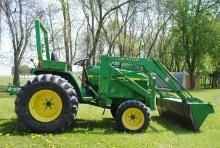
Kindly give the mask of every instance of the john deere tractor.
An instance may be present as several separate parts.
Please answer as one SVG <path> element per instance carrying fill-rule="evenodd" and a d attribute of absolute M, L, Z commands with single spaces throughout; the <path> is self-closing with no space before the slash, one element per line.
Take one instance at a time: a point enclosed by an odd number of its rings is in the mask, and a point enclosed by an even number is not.
<path fill-rule="evenodd" d="M 38 65 L 31 72 L 37 76 L 32 80 L 27 82 L 21 89 L 17 96 L 15 103 L 15 109 L 18 118 L 23 124 L 26 129 L 33 132 L 53 132 L 64 131 L 68 126 L 73 126 L 75 122 L 79 103 L 88 104 L 103 108 L 110 109 L 112 115 L 115 121 L 118 130 L 132 132 L 144 132 L 149 126 L 151 118 L 151 111 L 159 111 L 160 116 L 171 118 L 188 128 L 197 131 L 209 114 L 215 112 L 211 104 L 204 103 L 199 99 L 192 96 L 181 86 L 175 78 L 157 59 L 149 58 L 130 58 L 120 57 L 102 56 L 96 65 L 90 65 L 90 59 L 82 59 L 74 64 L 81 66 L 83 70 L 81 80 L 69 69 L 69 65 L 65 62 L 59 61 L 54 53 L 50 54 L 48 42 L 48 32 L 38 19 L 35 23 L 38 60 Z M 157 88 L 155 77 L 156 76 L 163 80 L 173 93 L 165 92 Z M 44 32 L 44 46 L 46 55 L 42 54 L 43 48 L 41 41 L 41 32 Z"/>

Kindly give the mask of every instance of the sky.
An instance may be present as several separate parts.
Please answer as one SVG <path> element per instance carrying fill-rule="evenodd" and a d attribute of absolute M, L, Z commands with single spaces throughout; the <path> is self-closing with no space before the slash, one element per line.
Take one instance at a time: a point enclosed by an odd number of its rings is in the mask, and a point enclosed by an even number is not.
<path fill-rule="evenodd" d="M 2 39 L 0 47 L 0 76 L 5 75 L 11 75 L 11 68 L 13 65 L 13 52 L 10 35 L 9 34 L 7 31 L 8 31 L 8 28 L 4 24 L 2 20 L 2 28 L 3 32 L 2 35 Z M 23 59 L 22 62 L 22 64 L 27 64 L 32 67 L 34 65 L 30 62 L 30 58 L 36 59 L 37 53 L 36 55 L 36 51 L 31 51 L 30 53 L 30 49 L 27 49 Z M 43 0 L 37 0 L 42 2 L 42 6 L 47 7 L 48 4 L 51 3 L 58 5 L 59 5 L 59 1 Z M 74 13 L 74 18 L 79 14 L 80 20 L 83 19 L 84 15 L 80 15 L 84 13 L 80 12 L 77 9 L 77 15 L 75 14 Z M 76 8 L 74 8 L 74 11 L 76 11 Z M 77 27 L 74 27 L 74 29 L 76 28 L 77 30 Z M 35 41 L 35 38 L 32 40 Z M 79 20 L 79 18 L 76 19 Z M 74 32 L 76 32 L 75 29 Z M 73 37 L 75 36 L 74 34 Z M 80 23 L 81 25 L 81 22 Z"/>
<path fill-rule="evenodd" d="M 5 33 L 7 29 L 7 28 L 4 27 L 6 26 L 2 26 L 3 31 L 1 44 L 0 47 L 0 76 L 10 76 L 11 74 L 11 68 L 13 64 L 12 62 L 7 62 L 10 61 L 9 58 L 12 58 L 13 54 L 11 53 L 13 52 L 12 49 L 10 36 L 6 33 Z M 50 0 L 43 0 L 44 4 L 48 4 Z M 1 57 L 5 57 L 5 58 L 4 62 Z M 25 61 L 26 63 L 26 60 Z"/>
<path fill-rule="evenodd" d="M 10 60 L 8 59 L 13 56 L 9 54 L 12 54 L 11 47 L 10 38 L 7 34 L 3 34 L 5 35 L 2 35 L 2 42 L 0 46 L 0 72 L 0 76 L 7 76 L 11 75 L 11 64 L 8 63 L 10 62 L 6 62 Z M 1 57 L 5 57 L 4 60 Z"/>
<path fill-rule="evenodd" d="M 10 35 L 9 36 L 8 29 L 6 26 L 2 26 L 3 30 L 1 47 L 0 47 L 0 75 L 11 75 L 11 68 L 13 65 L 13 52 Z M 84 19 L 84 15 L 81 9 L 80 8 L 73 5 L 74 8 L 70 10 L 72 10 L 71 15 L 73 19 L 74 23 L 73 26 L 73 41 L 75 38 L 77 30 L 85 18 Z M 32 67 L 34 65 L 30 62 L 30 58 L 36 59 L 37 54 L 35 49 L 32 50 L 29 48 L 27 49 L 22 61 L 22 64 L 27 64 Z M 59 1 L 43 0 L 42 0 L 36 0 L 42 2 L 42 6 L 46 8 L 49 3 L 52 3 L 60 6 Z M 85 55 L 80 55 L 83 53 L 77 52 L 76 59 L 77 60 L 79 59 L 77 58 Z M 79 35 L 84 33 L 85 30 L 84 29 L 80 29 L 82 30 Z M 62 19 L 56 19 L 56 21 L 62 21 Z M 31 41 L 35 42 L 35 38 Z M 77 68 L 72 68 L 77 70 L 79 69 Z M 63 59 L 61 58 L 61 60 L 65 60 Z M 3 58 L 3 61 L 1 61 L 2 60 Z M 44 25 L 46 25 L 45 23 Z"/>
<path fill-rule="evenodd" d="M 11 74 L 11 68 L 7 66 L 5 66 L 1 64 L 0 65 L 0 76 L 10 76 Z"/>

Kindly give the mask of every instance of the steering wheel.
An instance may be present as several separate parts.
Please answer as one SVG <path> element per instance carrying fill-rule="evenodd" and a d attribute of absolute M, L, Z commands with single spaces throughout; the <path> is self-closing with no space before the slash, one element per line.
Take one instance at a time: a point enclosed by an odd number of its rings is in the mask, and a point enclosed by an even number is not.
<path fill-rule="evenodd" d="M 80 60 L 73 64 L 76 65 L 82 66 L 86 63 L 84 62 L 90 60 L 90 58 L 87 58 Z"/>

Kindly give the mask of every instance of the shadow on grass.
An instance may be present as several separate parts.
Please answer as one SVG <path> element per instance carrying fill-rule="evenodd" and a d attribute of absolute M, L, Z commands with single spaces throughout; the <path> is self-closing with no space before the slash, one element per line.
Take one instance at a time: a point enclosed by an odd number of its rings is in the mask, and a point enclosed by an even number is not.
<path fill-rule="evenodd" d="M 123 132 L 117 132 L 114 119 L 110 118 L 104 118 L 101 120 L 95 120 L 77 119 L 75 125 L 74 124 L 75 128 L 71 127 L 66 130 L 65 133 L 69 133 L 94 134 L 98 134 L 102 135 L 107 134 L 119 134 Z M 164 128 L 158 127 L 154 127 L 153 124 L 150 124 L 149 129 L 147 132 L 159 133 L 166 132 L 170 131 L 177 135 L 182 134 L 195 134 L 194 130 L 192 131 L 182 127 L 174 122 L 158 116 L 153 116 L 152 119 L 155 123 L 156 122 Z M 16 120 L 2 119 L 0 119 L 0 133 L 4 134 L 17 135 L 29 135 L 30 133 L 26 130 L 25 130 L 21 124 L 21 123 Z M 61 133 L 55 133 L 58 134 L 63 134 Z M 196 133 L 201 133 L 200 132 L 196 132 Z"/>
<path fill-rule="evenodd" d="M 3 98 L 8 98 L 13 96 L 10 96 L 8 92 L 7 91 L 8 87 L 6 86 L 5 86 L 0 85 L 0 99 Z"/>
<path fill-rule="evenodd" d="M 27 131 L 22 127 L 21 123 L 16 120 L 2 119 L 0 119 L 0 133 L 2 133 L 4 135 L 9 134 L 13 136 L 16 135 L 26 135 L 27 133 Z"/>
<path fill-rule="evenodd" d="M 64 132 L 67 133 L 80 133 L 101 134 L 108 134 L 117 133 L 117 131 L 115 128 L 115 124 L 113 119 L 109 118 L 104 118 L 101 120 L 89 120 L 77 119 L 75 124 L 74 126 L 76 127 L 70 127 Z M 4 135 L 9 134 L 12 136 L 20 136 L 32 134 L 26 130 L 18 120 L 2 119 L 0 119 L 0 133 L 2 133 Z M 57 134 L 62 134 L 62 132 L 60 133 L 54 133 Z"/>
<path fill-rule="evenodd" d="M 4 86 L 0 85 L 0 93 L 3 93 L 7 92 L 8 87 L 6 86 Z"/>
<path fill-rule="evenodd" d="M 80 119 L 76 119 L 76 121 L 74 131 L 69 129 L 68 131 L 67 129 L 67 132 L 82 133 L 99 134 L 109 134 L 118 133 L 115 127 L 115 122 L 113 118 L 104 118 L 101 120 L 92 120 Z"/>
<path fill-rule="evenodd" d="M 17 96 L 14 95 L 9 95 L 9 93 L 1 93 L 0 91 L 0 99 L 2 99 L 15 98 Z"/>
<path fill-rule="evenodd" d="M 193 134 L 200 133 L 200 131 L 196 132 L 192 130 L 182 127 L 179 123 L 174 120 L 170 119 L 170 120 L 166 118 L 158 116 L 153 116 L 152 119 L 155 123 L 156 122 L 164 128 L 165 129 L 160 130 L 162 129 L 158 129 L 154 127 L 151 124 L 150 127 L 154 132 L 159 132 L 157 133 L 168 131 L 170 131 L 177 135 L 182 134 Z"/>

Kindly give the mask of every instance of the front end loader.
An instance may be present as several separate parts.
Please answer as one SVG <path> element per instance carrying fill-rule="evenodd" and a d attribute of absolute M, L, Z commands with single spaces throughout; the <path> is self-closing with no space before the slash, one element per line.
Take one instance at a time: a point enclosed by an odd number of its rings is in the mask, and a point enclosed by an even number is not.
<path fill-rule="evenodd" d="M 34 79 L 28 82 L 21 89 L 17 96 L 15 103 L 15 110 L 18 118 L 29 131 L 38 132 L 51 132 L 64 131 L 68 126 L 73 126 L 75 121 L 79 103 L 93 105 L 104 108 L 110 109 L 118 130 L 130 132 L 142 132 L 146 131 L 150 123 L 151 118 L 150 111 L 158 110 L 160 115 L 165 117 L 174 118 L 184 126 L 197 131 L 209 114 L 215 112 L 211 104 L 204 103 L 199 99 L 195 98 L 189 94 L 157 59 L 149 58 L 130 58 L 120 57 L 102 56 L 96 65 L 90 65 L 90 59 L 83 59 L 74 64 L 82 67 L 83 70 L 81 80 L 69 69 L 70 65 L 57 59 L 54 53 L 50 54 L 47 31 L 38 19 L 35 23 L 38 60 L 38 65 L 32 69 L 32 74 L 37 75 Z M 161 78 L 170 88 L 176 95 L 165 93 L 158 89 L 156 85 L 155 75 Z M 41 33 L 44 32 L 44 47 L 46 52 L 45 59 L 42 52 Z"/>

